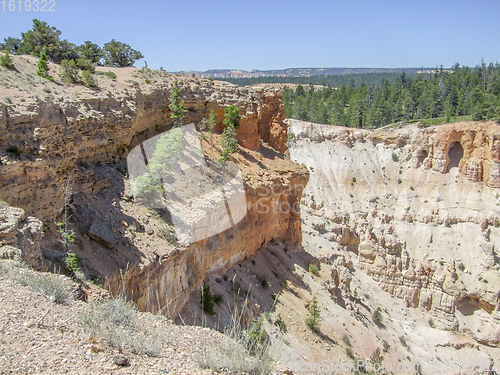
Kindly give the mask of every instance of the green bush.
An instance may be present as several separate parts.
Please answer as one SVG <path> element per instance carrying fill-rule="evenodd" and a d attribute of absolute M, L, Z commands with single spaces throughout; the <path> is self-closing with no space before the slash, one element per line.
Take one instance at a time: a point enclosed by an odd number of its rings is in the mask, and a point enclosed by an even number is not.
<path fill-rule="evenodd" d="M 383 319 L 382 314 L 382 310 L 379 306 L 374 312 L 372 316 L 373 321 L 376 325 L 380 327 L 382 324 Z"/>
<path fill-rule="evenodd" d="M 309 304 L 308 309 L 308 316 L 305 321 L 308 328 L 312 330 L 313 331 L 319 331 L 319 324 L 321 320 L 320 314 L 320 310 L 318 306 L 317 298 L 313 297 Z"/>
<path fill-rule="evenodd" d="M 393 153 L 392 156 L 392 160 L 395 162 L 399 162 L 399 156 L 395 153 Z"/>
<path fill-rule="evenodd" d="M 384 352 L 388 352 L 390 348 L 390 344 L 385 340 L 383 340 L 383 350 Z"/>
<path fill-rule="evenodd" d="M 76 61 L 76 66 L 84 71 L 87 71 L 91 73 L 92 75 L 95 71 L 95 67 L 90 59 L 82 58 L 78 58 Z"/>
<path fill-rule="evenodd" d="M 259 318 L 254 319 L 249 328 L 245 333 L 247 339 L 249 344 L 250 344 L 248 348 L 251 355 L 255 355 L 260 349 L 266 345 L 269 338 L 264 328 L 262 316 L 257 317 Z"/>
<path fill-rule="evenodd" d="M 159 229 L 158 234 L 158 235 L 169 243 L 173 245 L 177 245 L 178 241 L 174 227 L 168 224 L 166 224 Z"/>
<path fill-rule="evenodd" d="M 107 72 L 101 71 L 96 71 L 95 74 L 100 75 L 104 75 L 114 80 L 116 79 L 116 74 L 114 72 L 110 71 L 105 71 Z"/>
<path fill-rule="evenodd" d="M 75 60 L 62 60 L 60 64 L 60 67 L 61 71 L 59 74 L 63 81 L 63 82 L 73 84 L 73 83 L 77 83 L 78 79 L 78 71 Z"/>
<path fill-rule="evenodd" d="M 45 49 L 43 49 L 40 55 L 39 62 L 38 60 L 37 67 L 37 75 L 38 75 L 51 81 L 53 81 L 53 77 L 47 74 L 49 70 L 47 60 L 47 55 Z"/>
<path fill-rule="evenodd" d="M 317 266 L 313 264 L 309 264 L 308 268 L 310 273 L 312 273 L 317 276 L 319 274 L 318 269 L 318 267 Z"/>
<path fill-rule="evenodd" d="M 274 323 L 274 325 L 278 327 L 279 328 L 281 333 L 286 333 L 287 329 L 286 324 L 282 318 L 280 313 L 278 315 Z"/>
<path fill-rule="evenodd" d="M 346 353 L 347 354 L 349 358 L 354 359 L 355 357 L 353 352 L 351 348 L 349 347 L 345 349 Z"/>
<path fill-rule="evenodd" d="M 221 136 L 220 146 L 222 146 L 222 150 L 220 153 L 221 157 L 218 161 L 226 161 L 230 160 L 229 154 L 234 153 L 238 151 L 238 143 L 236 137 L 236 130 L 240 124 L 240 113 L 239 115 L 240 107 L 233 105 L 231 105 L 225 108 L 225 117 L 223 121 L 225 127 Z"/>
<path fill-rule="evenodd" d="M 85 71 L 82 71 L 82 78 L 83 82 L 86 87 L 95 87 L 97 86 L 93 76 L 91 72 L 87 70 L 83 70 Z"/>
<path fill-rule="evenodd" d="M 381 353 L 381 352 L 380 348 L 377 348 L 372 354 L 372 355 L 370 358 L 370 362 L 375 365 L 376 364 L 381 365 L 383 361 L 384 357 Z"/>
<path fill-rule="evenodd" d="M 214 305 L 215 305 L 213 296 L 208 285 L 204 283 L 202 289 L 202 293 L 201 300 L 202 310 L 206 313 L 210 315 L 214 315 L 215 314 L 214 309 Z"/>
<path fill-rule="evenodd" d="M 408 348 L 408 345 L 405 337 L 404 336 L 400 336 L 399 339 L 401 343 L 404 347 Z"/>
<path fill-rule="evenodd" d="M 4 52 L 6 53 L 2 56 L 0 56 L 0 66 L 1 66 L 7 69 L 14 69 L 13 61 L 12 60 L 7 52 Z"/>
<path fill-rule="evenodd" d="M 270 285 L 270 284 L 266 277 L 261 275 L 256 275 L 256 277 L 262 288 L 267 289 Z"/>
<path fill-rule="evenodd" d="M 350 345 L 350 337 L 347 333 L 342 336 L 342 340 L 343 340 L 345 344 Z"/>
<path fill-rule="evenodd" d="M 111 71 L 108 71 L 104 73 L 107 77 L 112 79 L 116 79 L 116 77 L 117 77 L 115 73 Z"/>
<path fill-rule="evenodd" d="M 81 269 L 79 265 L 81 258 L 80 258 L 73 252 L 68 252 L 65 259 L 65 264 L 68 270 L 73 272 L 77 272 Z"/>

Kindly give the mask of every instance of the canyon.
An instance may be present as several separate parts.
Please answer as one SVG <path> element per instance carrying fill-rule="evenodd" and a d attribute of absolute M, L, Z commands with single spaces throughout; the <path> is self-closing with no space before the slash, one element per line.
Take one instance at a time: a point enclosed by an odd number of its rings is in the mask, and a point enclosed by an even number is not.
<path fill-rule="evenodd" d="M 67 250 L 61 243 L 56 223 L 62 220 L 66 209 L 71 213 L 71 230 L 75 230 L 76 240 L 73 248 L 89 278 L 98 281 L 113 294 L 126 293 L 144 312 L 161 310 L 174 317 L 192 292 L 201 284 L 207 271 L 216 269 L 223 270 L 253 253 L 273 239 L 301 243 L 300 214 L 293 212 L 262 213 L 257 205 L 298 204 L 309 173 L 269 146 L 283 150 L 286 131 L 280 95 L 272 91 L 244 89 L 223 82 L 189 79 L 149 70 L 117 69 L 116 81 L 101 75 L 99 85 L 108 89 L 94 90 L 78 86 L 58 92 L 58 82 L 51 83 L 39 77 L 30 80 L 36 59 L 23 56 L 16 61 L 18 82 L 6 91 L 14 100 L 12 104 L 0 104 L 0 135 L 3 154 L 0 172 L 0 199 L 12 206 L 18 207 L 42 221 L 44 236 L 33 251 L 26 249 L 23 256 L 34 268 L 47 270 L 61 267 Z M 134 203 L 127 174 L 126 158 L 129 151 L 141 142 L 164 132 L 172 125 L 168 99 L 174 82 L 178 83 L 187 111 L 186 121 L 198 124 L 213 110 L 217 113 L 216 133 L 221 131 L 224 107 L 233 104 L 240 106 L 242 118 L 236 135 L 243 151 L 235 157 L 243 179 L 248 210 L 244 219 L 227 231 L 184 247 L 168 242 L 161 234 L 172 229 L 164 220 L 165 212 L 156 212 Z M 214 147 L 207 141 L 202 142 L 206 159 L 216 160 L 220 157 L 218 149 L 219 135 L 214 134 Z M 6 151 L 10 147 L 18 154 Z"/>
<path fill-rule="evenodd" d="M 281 92 L 263 87 L 246 88 L 207 79 L 191 78 L 143 68 L 97 68 L 114 72 L 117 78 L 96 74 L 98 89 L 47 81 L 35 75 L 37 59 L 29 56 L 14 56 L 15 72 L 0 71 L 0 78 L 8 83 L 0 89 L 11 100 L 0 104 L 0 253 L 2 258 L 21 258 L 36 270 L 68 273 L 64 260 L 69 250 L 77 255 L 84 276 L 81 298 L 89 302 L 106 294 L 127 296 L 142 311 L 160 313 L 181 324 L 201 325 L 201 285 L 206 284 L 225 301 L 202 324 L 221 330 L 230 323 L 234 309 L 241 308 L 245 325 L 268 313 L 270 339 L 287 343 L 278 367 L 283 371 L 335 358 L 345 364 L 355 358 L 369 358 L 377 348 L 383 348 L 386 362 L 421 362 L 423 373 L 432 373 L 431 367 L 455 362 L 460 358 L 474 358 L 486 364 L 487 369 L 459 367 L 459 373 L 492 373 L 500 355 L 499 269 L 500 217 L 500 125 L 492 122 L 467 122 L 424 128 L 415 124 L 372 130 L 337 127 L 286 119 Z M 220 134 L 223 129 L 224 108 L 234 104 L 241 108 L 241 124 L 237 131 L 239 150 L 230 157 L 243 184 L 246 215 L 228 229 L 190 243 L 178 243 L 168 210 L 149 208 L 135 199 L 126 157 L 133 149 L 172 129 L 170 101 L 173 86 L 178 85 L 186 110 L 186 122 L 198 127 L 213 109 L 218 117 L 213 140 L 206 130 L 200 141 L 202 160 L 214 164 L 220 157 Z M 304 322 L 312 297 L 318 298 L 322 319 L 320 335 L 309 331 Z M 75 242 L 70 247 L 61 242 L 61 220 L 75 233 Z M 278 316 L 286 321 L 287 333 L 277 331 L 275 323 Z M 379 307 L 383 313 L 383 325 L 374 324 L 372 317 Z M 205 224 L 211 217 L 201 215 L 195 220 Z M 101 285 L 98 293 L 92 283 Z M 207 191 L 217 185 L 208 183 Z"/>

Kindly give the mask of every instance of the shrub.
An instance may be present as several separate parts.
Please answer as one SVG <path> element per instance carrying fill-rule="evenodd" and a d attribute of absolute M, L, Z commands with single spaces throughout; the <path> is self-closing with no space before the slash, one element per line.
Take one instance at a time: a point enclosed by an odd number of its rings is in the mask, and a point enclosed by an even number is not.
<path fill-rule="evenodd" d="M 97 86 L 92 73 L 90 71 L 86 70 L 85 69 L 82 73 L 82 77 L 83 83 L 86 87 L 95 87 Z"/>
<path fill-rule="evenodd" d="M 243 330 L 238 319 L 239 314 L 237 310 L 233 314 L 232 322 L 224 331 L 225 338 L 220 345 L 214 345 L 213 341 L 203 343 L 202 350 L 198 358 L 199 365 L 203 368 L 208 368 L 232 374 L 270 374 L 280 355 L 281 347 L 278 345 L 273 347 L 268 335 L 265 330 L 263 318 L 259 317 L 253 321 L 248 331 Z"/>
<path fill-rule="evenodd" d="M 238 151 L 238 143 L 236 137 L 236 130 L 240 124 L 240 113 L 239 115 L 240 107 L 233 105 L 231 105 L 225 108 L 225 117 L 223 121 L 225 127 L 221 136 L 221 141 L 222 151 L 220 152 L 221 158 L 219 161 L 229 161 L 229 154 L 233 153 Z"/>
<path fill-rule="evenodd" d="M 355 357 L 353 352 L 351 348 L 349 347 L 345 349 L 346 353 L 347 354 L 349 358 L 354 359 Z"/>
<path fill-rule="evenodd" d="M 11 146 L 10 146 L 5 150 L 8 152 L 13 154 L 18 157 L 20 156 L 20 151 L 17 146 L 13 145 Z"/>
<path fill-rule="evenodd" d="M 0 56 L 0 66 L 1 66 L 7 69 L 14 69 L 13 61 L 12 60 L 7 52 L 4 52 L 6 53 L 2 56 Z"/>
<path fill-rule="evenodd" d="M 356 177 L 353 177 L 352 179 L 353 183 L 356 183 L 357 181 Z"/>
<path fill-rule="evenodd" d="M 262 288 L 267 289 L 270 285 L 270 284 L 266 277 L 261 275 L 256 275 L 256 277 Z"/>
<path fill-rule="evenodd" d="M 318 306 L 317 298 L 313 297 L 309 304 L 308 309 L 308 316 L 305 321 L 308 328 L 312 330 L 313 331 L 319 331 L 319 324 L 321 320 L 320 314 L 320 310 Z"/>
<path fill-rule="evenodd" d="M 398 184 L 402 184 L 402 182 L 403 182 L 401 178 L 398 179 Z"/>
<path fill-rule="evenodd" d="M 399 339 L 401 343 L 404 347 L 408 348 L 408 345 L 405 337 L 404 336 L 400 336 Z"/>
<path fill-rule="evenodd" d="M 435 324 L 432 318 L 429 318 L 428 322 L 430 327 L 433 328 L 435 327 Z"/>
<path fill-rule="evenodd" d="M 79 265 L 81 258 L 80 258 L 73 252 L 68 252 L 65 259 L 65 264 L 68 270 L 73 272 L 77 272 L 81 269 Z"/>
<path fill-rule="evenodd" d="M 174 227 L 168 224 L 166 224 L 159 229 L 158 234 L 158 235 L 169 243 L 173 245 L 178 245 L 178 240 Z"/>
<path fill-rule="evenodd" d="M 96 71 L 95 74 L 100 75 L 105 75 L 105 76 L 114 80 L 116 79 L 116 74 L 114 72 L 110 71 L 105 71 L 107 72 L 101 71 Z"/>
<path fill-rule="evenodd" d="M 47 273 L 40 273 L 28 270 L 19 276 L 17 280 L 21 285 L 27 286 L 32 290 L 38 293 L 40 293 L 48 297 L 53 302 L 61 304 L 67 304 L 72 298 L 72 293 L 71 286 L 61 276 Z"/>
<path fill-rule="evenodd" d="M 395 162 L 399 162 L 399 156 L 395 153 L 393 153 L 392 156 L 392 160 Z"/>
<path fill-rule="evenodd" d="M 283 280 L 280 284 L 282 288 L 287 288 L 288 286 L 288 284 L 287 280 Z"/>
<path fill-rule="evenodd" d="M 317 266 L 313 264 L 309 264 L 308 268 L 310 272 L 317 276 L 319 274 L 318 269 L 318 267 Z"/>
<path fill-rule="evenodd" d="M 112 79 L 116 79 L 116 75 L 115 73 L 111 71 L 108 71 L 104 73 L 107 77 Z"/>
<path fill-rule="evenodd" d="M 346 333 L 342 336 L 342 340 L 343 340 L 345 344 L 350 345 L 350 336 Z"/>
<path fill-rule="evenodd" d="M 380 369 L 380 365 L 382 364 L 384 358 L 381 352 L 380 348 L 377 348 L 372 354 L 370 358 L 370 362 L 374 364 L 378 364 Z"/>
<path fill-rule="evenodd" d="M 185 117 L 185 111 L 184 102 L 181 98 L 180 93 L 180 89 L 178 86 L 178 81 L 175 81 L 170 100 L 169 108 L 171 112 L 170 118 L 173 119 L 174 126 L 179 126 L 183 125 Z"/>
<path fill-rule="evenodd" d="M 383 350 L 384 352 L 388 352 L 390 348 L 390 344 L 385 340 L 383 340 Z"/>
<path fill-rule="evenodd" d="M 214 298 L 212 294 L 211 295 L 210 287 L 206 284 L 204 282 L 202 289 L 202 293 L 201 300 L 202 310 L 206 313 L 210 315 L 214 315 L 215 314 L 214 309 Z"/>
<path fill-rule="evenodd" d="M 41 51 L 40 57 L 37 66 L 38 70 L 37 71 L 37 75 L 50 80 L 52 81 L 53 79 L 54 78 L 47 74 L 49 70 L 47 60 L 47 55 L 45 49 Z"/>
<path fill-rule="evenodd" d="M 133 303 L 127 301 L 122 297 L 93 303 L 89 305 L 89 309 L 82 317 L 80 322 L 85 332 L 93 337 L 100 337 L 113 347 L 120 350 L 124 347 L 130 347 L 134 353 L 141 355 L 147 355 L 153 357 L 157 357 L 161 356 L 162 341 L 158 331 L 156 321 L 147 321 L 155 319 L 151 314 L 140 314 Z M 139 325 L 138 319 L 139 315 L 141 316 L 142 320 Z"/>
<path fill-rule="evenodd" d="M 382 310 L 379 306 L 374 312 L 372 316 L 373 321 L 376 325 L 380 327 L 382 324 L 382 319 L 383 321 L 382 314 Z"/>
<path fill-rule="evenodd" d="M 62 60 L 60 64 L 61 71 L 59 74 L 63 81 L 63 82 L 72 84 L 73 83 L 77 83 L 78 79 L 78 71 L 75 60 Z"/>
<path fill-rule="evenodd" d="M 286 333 L 287 329 L 286 327 L 286 323 L 284 321 L 279 313 L 274 323 L 274 325 L 278 327 L 279 328 L 281 333 Z"/>
<path fill-rule="evenodd" d="M 78 58 L 76 61 L 76 66 L 84 71 L 87 71 L 92 74 L 95 72 L 95 67 L 90 59 L 82 58 Z"/>
<path fill-rule="evenodd" d="M 4 101 L 9 104 L 13 103 L 12 102 L 11 97 L 7 96 L 5 98 L 4 96 Z"/>

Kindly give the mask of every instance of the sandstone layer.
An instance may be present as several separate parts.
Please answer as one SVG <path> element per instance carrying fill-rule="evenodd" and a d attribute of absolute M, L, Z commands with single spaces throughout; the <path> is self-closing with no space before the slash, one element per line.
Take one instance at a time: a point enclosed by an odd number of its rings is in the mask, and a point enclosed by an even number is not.
<path fill-rule="evenodd" d="M 498 346 L 500 342 L 500 329 L 499 294 L 500 192 L 498 188 L 498 168 L 500 160 L 500 125 L 493 123 L 459 123 L 420 129 L 416 125 L 395 129 L 372 131 L 314 124 L 290 120 L 290 131 L 294 135 L 290 151 L 292 159 L 305 164 L 311 170 L 311 180 L 305 191 L 303 201 L 303 214 L 311 216 L 310 225 L 313 231 L 321 235 L 316 244 L 318 253 L 326 260 L 331 257 L 335 258 L 347 251 L 357 256 L 356 266 L 362 268 L 388 292 L 406 301 L 409 306 L 423 308 L 432 314 L 434 325 L 441 328 L 462 331 L 482 343 Z M 335 282 L 344 294 L 350 294 L 348 277 L 343 280 L 342 275 L 347 275 L 345 266 L 334 263 L 333 273 Z"/>
<path fill-rule="evenodd" d="M 42 220 L 45 237 L 36 248 L 22 248 L 24 258 L 37 268 L 64 267 L 64 258 L 68 249 L 75 252 L 87 277 L 100 282 L 113 293 L 124 293 L 137 302 L 140 309 L 167 313 L 175 316 L 193 290 L 201 284 L 207 271 L 226 268 L 256 251 L 274 238 L 295 243 L 301 241 L 300 215 L 298 209 L 303 189 L 308 179 L 308 172 L 275 150 L 283 150 L 286 131 L 281 97 L 279 93 L 242 88 L 223 82 L 193 79 L 145 69 L 104 69 L 116 72 L 116 80 L 102 75 L 96 76 L 98 89 L 64 85 L 56 79 L 53 83 L 35 75 L 36 59 L 31 57 L 14 57 L 17 70 L 8 73 L 13 85 L 1 89 L 12 101 L 0 104 L 0 198 L 10 205 L 19 207 Z M 171 236 L 172 228 L 168 221 L 168 213 L 148 209 L 133 201 L 126 161 L 128 152 L 145 140 L 164 132 L 171 127 L 169 103 L 174 81 L 178 82 L 186 109 L 186 123 L 195 123 L 197 127 L 213 108 L 217 114 L 217 125 L 212 146 L 207 132 L 203 143 L 204 159 L 215 161 L 220 157 L 219 135 L 225 106 L 235 104 L 241 108 L 242 121 L 236 135 L 242 150 L 232 157 L 241 171 L 248 210 L 244 219 L 222 233 L 186 246 L 179 246 Z M 55 223 L 63 219 L 65 210 L 70 217 L 68 227 L 76 236 L 75 244 L 67 248 L 58 243 L 60 234 Z M 51 71 L 57 70 L 58 66 L 50 64 Z M 267 140 L 275 149 L 261 140 Z"/>

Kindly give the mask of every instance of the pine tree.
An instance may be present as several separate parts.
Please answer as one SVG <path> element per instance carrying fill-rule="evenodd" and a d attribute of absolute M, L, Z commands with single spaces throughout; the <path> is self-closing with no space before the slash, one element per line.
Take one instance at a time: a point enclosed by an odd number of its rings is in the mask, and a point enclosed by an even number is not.
<path fill-rule="evenodd" d="M 316 296 L 314 296 L 310 302 L 308 308 L 308 318 L 306 318 L 306 325 L 313 331 L 318 331 L 319 329 L 319 324 L 321 320 L 320 313 Z"/>
<path fill-rule="evenodd" d="M 4 52 L 6 53 L 4 55 L 0 57 L 0 66 L 4 67 L 10 70 L 10 69 L 14 69 L 14 66 L 11 58 L 10 57 L 8 52 Z"/>
<path fill-rule="evenodd" d="M 180 94 L 180 90 L 178 86 L 178 81 L 175 81 L 171 96 L 169 108 L 172 112 L 170 116 L 174 121 L 174 127 L 178 127 L 184 125 L 185 113 L 184 101 L 182 101 Z"/>
<path fill-rule="evenodd" d="M 239 126 L 240 116 L 239 112 L 240 108 L 234 105 L 231 105 L 225 108 L 225 117 L 223 121 L 225 128 L 221 136 L 221 144 L 222 148 L 220 161 L 229 161 L 229 154 L 238 151 L 238 143 L 236 137 L 236 130 Z"/>
<path fill-rule="evenodd" d="M 54 78 L 47 74 L 49 70 L 47 60 L 47 55 L 45 49 L 40 53 L 40 57 L 37 66 L 38 67 L 37 74 L 38 75 L 52 81 L 53 79 Z"/>

